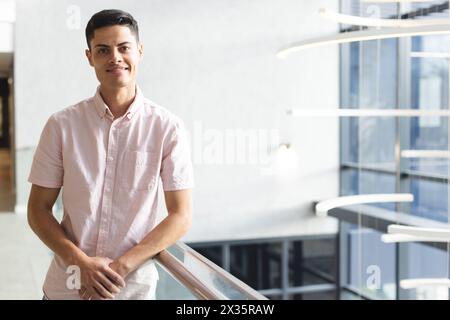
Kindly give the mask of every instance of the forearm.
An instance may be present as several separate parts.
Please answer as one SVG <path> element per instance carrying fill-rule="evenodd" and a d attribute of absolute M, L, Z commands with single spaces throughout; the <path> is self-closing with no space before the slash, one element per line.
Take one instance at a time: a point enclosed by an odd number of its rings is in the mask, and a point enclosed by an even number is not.
<path fill-rule="evenodd" d="M 41 240 L 48 247 L 57 255 L 62 258 L 66 265 L 72 265 L 77 264 L 78 261 L 86 256 L 83 251 L 78 248 L 66 235 L 63 229 L 53 215 L 51 210 L 41 209 L 33 209 L 29 208 L 28 221 L 31 228 Z"/>
<path fill-rule="evenodd" d="M 188 230 L 190 228 L 191 222 L 190 214 L 184 213 L 171 213 L 163 220 L 150 232 L 146 236 L 143 240 L 123 255 L 117 259 L 119 266 L 119 274 L 125 276 L 136 269 L 146 261 L 173 244 L 181 238 Z"/>

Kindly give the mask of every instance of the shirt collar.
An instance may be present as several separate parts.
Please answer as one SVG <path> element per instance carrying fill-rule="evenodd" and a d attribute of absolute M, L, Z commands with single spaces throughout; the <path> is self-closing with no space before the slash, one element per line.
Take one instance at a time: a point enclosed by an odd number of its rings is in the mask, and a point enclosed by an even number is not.
<path fill-rule="evenodd" d="M 124 116 L 130 119 L 140 110 L 143 103 L 143 95 L 141 90 L 136 84 L 136 94 L 134 99 L 132 103 L 129 107 Z M 104 101 L 100 93 L 100 86 L 98 86 L 94 98 L 94 103 L 96 110 L 98 114 L 101 118 L 108 114 L 112 115 L 111 111 Z"/>

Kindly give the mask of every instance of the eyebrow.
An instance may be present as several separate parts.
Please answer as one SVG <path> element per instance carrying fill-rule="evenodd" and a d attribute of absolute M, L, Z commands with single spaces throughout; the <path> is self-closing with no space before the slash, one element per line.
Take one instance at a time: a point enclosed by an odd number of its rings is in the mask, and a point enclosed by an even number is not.
<path fill-rule="evenodd" d="M 95 45 L 95 48 L 100 47 L 104 47 L 108 48 L 111 46 L 104 44 L 99 44 Z M 125 42 L 120 43 L 116 46 L 121 46 L 127 44 L 131 44 L 131 42 L 127 41 Z"/>

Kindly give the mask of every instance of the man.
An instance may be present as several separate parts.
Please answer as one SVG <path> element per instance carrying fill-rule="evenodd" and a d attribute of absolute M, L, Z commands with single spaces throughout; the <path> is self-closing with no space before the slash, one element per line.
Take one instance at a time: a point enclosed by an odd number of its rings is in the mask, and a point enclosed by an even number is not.
<path fill-rule="evenodd" d="M 136 82 L 137 67 L 143 56 L 143 46 L 139 41 L 138 24 L 131 15 L 119 10 L 104 10 L 93 15 L 86 27 L 87 44 L 86 55 L 100 83 L 95 96 L 54 114 L 49 119 L 44 128 L 34 157 L 29 180 L 32 184 L 28 205 L 28 220 L 31 228 L 55 254 L 46 276 L 43 288 L 46 299 L 153 299 L 158 275 L 152 257 L 175 242 L 187 232 L 191 224 L 193 174 L 186 134 L 181 120 L 165 109 L 144 98 Z M 161 178 L 168 216 L 155 227 L 158 204 L 158 187 Z M 52 209 L 62 186 L 64 215 L 60 225 L 53 216 Z M 79 270 L 81 275 L 81 287 L 73 288 L 72 270 Z"/>

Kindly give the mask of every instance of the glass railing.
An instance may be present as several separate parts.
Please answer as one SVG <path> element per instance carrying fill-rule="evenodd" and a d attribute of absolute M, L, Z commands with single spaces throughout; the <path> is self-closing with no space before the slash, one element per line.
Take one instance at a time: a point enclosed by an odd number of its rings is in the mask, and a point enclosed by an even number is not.
<path fill-rule="evenodd" d="M 158 271 L 159 277 L 158 283 L 157 283 L 155 299 L 160 300 L 200 300 L 197 296 L 188 289 L 187 285 L 184 285 L 182 281 L 178 280 L 178 278 L 171 273 L 168 269 L 158 262 L 156 265 Z"/>
<path fill-rule="evenodd" d="M 156 291 L 156 299 L 161 300 L 182 300 L 186 299 L 193 300 L 268 300 L 264 296 L 224 270 L 194 250 L 183 243 L 179 242 L 158 254 L 155 258 L 159 274 L 159 279 Z"/>

